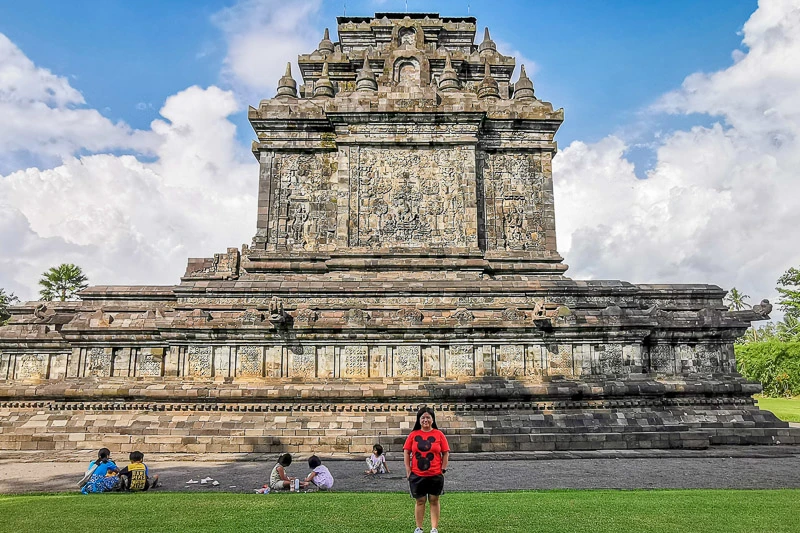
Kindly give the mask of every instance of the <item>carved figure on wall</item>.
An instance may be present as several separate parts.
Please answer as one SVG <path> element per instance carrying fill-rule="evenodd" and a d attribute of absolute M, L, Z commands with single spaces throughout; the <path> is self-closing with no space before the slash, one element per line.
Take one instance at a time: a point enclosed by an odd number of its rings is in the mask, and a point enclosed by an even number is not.
<path fill-rule="evenodd" d="M 301 248 L 305 245 L 304 232 L 305 224 L 309 217 L 308 213 L 304 205 L 301 204 L 295 208 L 293 217 L 289 227 L 289 233 L 294 245 Z"/>
<path fill-rule="evenodd" d="M 539 154 L 499 154 L 484 154 L 478 159 L 479 171 L 482 175 L 484 186 L 483 194 L 485 209 L 487 245 L 491 248 L 527 251 L 544 249 L 544 220 L 542 214 L 544 198 L 544 174 Z"/>
<path fill-rule="evenodd" d="M 269 318 L 270 322 L 276 325 L 284 323 L 287 319 L 287 315 L 284 308 L 283 300 L 277 297 L 278 296 L 273 296 L 269 304 Z"/>
<path fill-rule="evenodd" d="M 273 168 L 276 175 L 271 178 L 277 183 L 273 188 L 272 209 L 268 218 L 270 241 L 276 245 L 281 238 L 285 239 L 285 246 L 290 250 L 332 249 L 334 245 L 336 222 L 335 193 L 332 189 L 331 180 L 336 165 L 326 154 L 276 154 Z"/>

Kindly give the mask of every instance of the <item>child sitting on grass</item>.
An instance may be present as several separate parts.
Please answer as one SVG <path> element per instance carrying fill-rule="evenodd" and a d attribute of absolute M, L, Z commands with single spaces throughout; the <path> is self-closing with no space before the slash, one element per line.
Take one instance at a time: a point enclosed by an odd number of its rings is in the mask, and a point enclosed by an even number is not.
<path fill-rule="evenodd" d="M 390 473 L 386 461 L 382 446 L 376 443 L 373 447 L 373 454 L 365 460 L 368 468 L 364 473 L 368 475 L 373 475 L 379 473 Z"/>
<path fill-rule="evenodd" d="M 319 457 L 312 455 L 308 460 L 309 467 L 312 468 L 312 472 L 309 473 L 301 487 L 308 488 L 315 488 L 321 490 L 331 490 L 334 482 L 333 476 L 332 475 L 327 467 L 323 465 Z"/>
<path fill-rule="evenodd" d="M 150 477 L 148 468 L 143 462 L 144 456 L 142 452 L 134 451 L 129 454 L 130 464 L 122 469 L 119 474 L 125 488 L 130 491 L 146 491 L 150 488 L 155 488 L 159 486 L 159 477 L 157 474 Z"/>
<path fill-rule="evenodd" d="M 269 482 L 269 489 L 275 491 L 288 490 L 295 478 L 289 477 L 286 473 L 285 468 L 292 464 L 292 456 L 288 453 L 284 453 L 279 458 L 271 472 Z"/>

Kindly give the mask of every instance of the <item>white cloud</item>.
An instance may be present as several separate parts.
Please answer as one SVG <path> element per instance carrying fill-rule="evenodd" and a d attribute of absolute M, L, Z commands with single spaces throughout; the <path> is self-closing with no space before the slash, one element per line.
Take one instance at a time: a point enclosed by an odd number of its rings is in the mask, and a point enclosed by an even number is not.
<path fill-rule="evenodd" d="M 82 151 L 96 152 L 114 149 L 148 152 L 152 146 L 152 138 L 148 133 L 132 129 L 124 123 L 113 123 L 94 109 L 81 108 L 85 103 L 83 96 L 67 80 L 33 64 L 5 35 L 0 34 L 0 117 L 2 124 L 0 128 L 0 172 L 7 171 L 21 164 L 56 164 L 60 159 Z"/>
<path fill-rule="evenodd" d="M 245 148 L 236 144 L 236 130 L 227 117 L 241 110 L 232 92 L 213 87 L 206 89 L 191 87 L 167 99 L 160 111 L 163 118 L 152 123 L 150 131 L 138 132 L 150 139 L 148 144 L 156 160 L 146 163 L 131 155 L 96 154 L 73 157 L 64 154 L 62 163 L 51 169 L 27 168 L 0 177 L 0 286 L 25 298 L 35 298 L 38 275 L 49 267 L 62 262 L 81 264 L 93 284 L 177 284 L 189 257 L 203 257 L 247 241 L 255 229 L 257 164 Z M 62 78 L 50 77 L 46 71 L 33 67 L 27 70 L 40 74 L 40 82 L 58 89 L 38 91 L 30 78 L 27 93 L 36 99 L 7 98 L 18 107 L 42 106 L 51 101 L 80 101 L 79 94 Z M 76 147 L 87 142 L 73 131 Z"/>
<path fill-rule="evenodd" d="M 800 161 L 800 1 L 763 1 L 744 27 L 744 42 L 750 49 L 726 69 L 709 74 L 699 73 L 687 77 L 680 89 L 663 96 L 653 110 L 684 114 L 699 113 L 721 117 L 722 123 L 672 133 L 658 139 L 657 163 L 644 180 L 637 180 L 631 163 L 625 159 L 625 144 L 612 136 L 592 145 L 574 142 L 554 159 L 557 224 L 560 250 L 571 266 L 572 277 L 614 278 L 637 282 L 689 282 L 717 284 L 726 288 L 735 286 L 756 300 L 766 296 L 775 298 L 775 280 L 787 268 L 800 265 L 800 181 L 797 174 Z"/>
<path fill-rule="evenodd" d="M 322 38 L 322 32 L 317 29 L 316 18 L 322 1 L 287 2 L 278 0 L 244 0 L 214 15 L 213 20 L 224 32 L 228 47 L 225 63 L 225 75 L 234 88 L 249 100 L 270 97 L 275 93 L 279 79 L 284 73 L 287 61 L 296 62 L 298 53 L 311 53 Z M 303 83 L 296 65 L 292 71 L 298 83 Z M 334 32 L 330 37 L 335 40 Z"/>

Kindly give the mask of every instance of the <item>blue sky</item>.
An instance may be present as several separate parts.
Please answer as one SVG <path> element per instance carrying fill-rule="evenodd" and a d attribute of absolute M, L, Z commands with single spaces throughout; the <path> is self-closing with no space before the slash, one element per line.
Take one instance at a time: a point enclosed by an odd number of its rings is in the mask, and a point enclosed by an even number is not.
<path fill-rule="evenodd" d="M 564 147 L 577 138 L 592 143 L 611 133 L 646 139 L 648 133 L 686 123 L 666 116 L 647 116 L 648 131 L 642 132 L 641 113 L 660 95 L 679 86 L 688 72 L 717 70 L 731 63 L 731 51 L 741 47 L 741 27 L 756 7 L 755 1 L 727 0 L 644 2 L 548 1 L 496 2 L 480 1 L 422 2 L 409 0 L 408 11 L 432 11 L 451 17 L 471 14 L 478 18 L 480 40 L 484 26 L 488 26 L 495 40 L 500 40 L 537 63 L 534 79 L 538 96 L 566 109 L 567 119 L 557 139 Z M 226 54 L 225 36 L 213 20 L 215 13 L 233 2 L 173 1 L 110 1 L 33 1 L 6 3 L 0 17 L 0 29 L 36 63 L 70 79 L 71 85 L 83 93 L 88 104 L 114 121 L 123 120 L 135 128 L 147 128 L 166 97 L 192 85 L 230 87 L 220 75 Z M 370 15 L 377 11 L 405 11 L 404 1 L 369 2 L 349 0 L 346 4 L 349 15 Z M 325 26 L 335 27 L 335 17 L 342 14 L 345 1 L 326 1 L 312 22 L 319 36 Z M 234 118 L 243 142 L 252 136 L 243 113 Z"/>
<path fill-rule="evenodd" d="M 176 284 L 189 257 L 206 257 L 249 241 L 254 233 L 258 168 L 248 149 L 253 135 L 246 118 L 246 107 L 272 95 L 286 62 L 315 49 L 326 26 L 334 30 L 345 1 L 288 2 L 280 0 L 65 1 L 0 2 L 0 286 L 25 298 L 35 298 L 38 274 L 60 261 L 81 264 L 95 284 Z M 567 110 L 554 167 L 558 244 L 574 278 L 621 279 L 633 282 L 688 282 L 735 286 L 756 300 L 775 297 L 775 280 L 791 266 L 800 266 L 800 239 L 792 229 L 800 224 L 800 0 L 538 1 L 475 1 L 409 2 L 408 10 L 478 18 L 479 40 L 486 25 L 501 51 L 525 63 L 539 97 Z M 404 0 L 346 1 L 348 15 L 369 16 L 378 11 L 405 11 Z"/>

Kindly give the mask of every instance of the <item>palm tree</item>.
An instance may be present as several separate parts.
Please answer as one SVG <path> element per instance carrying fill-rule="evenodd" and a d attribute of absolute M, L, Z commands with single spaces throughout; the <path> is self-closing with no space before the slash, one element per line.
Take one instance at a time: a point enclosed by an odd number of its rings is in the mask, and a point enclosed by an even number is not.
<path fill-rule="evenodd" d="M 7 308 L 15 303 L 19 302 L 19 298 L 12 293 L 6 293 L 4 289 L 0 287 L 0 325 L 3 325 L 10 315 L 7 310 Z"/>
<path fill-rule="evenodd" d="M 739 311 L 752 306 L 744 301 L 751 297 L 740 292 L 737 288 L 733 287 L 729 292 L 725 299 L 726 302 L 729 306 L 729 310 L 735 311 Z"/>
<path fill-rule="evenodd" d="M 39 283 L 42 287 L 40 291 L 41 300 L 45 300 L 49 301 L 57 299 L 63 301 L 74 298 L 77 292 L 87 287 L 88 283 L 87 277 L 83 273 L 81 268 L 73 264 L 62 264 L 56 267 L 52 267 L 47 271 L 43 273 Z"/>

